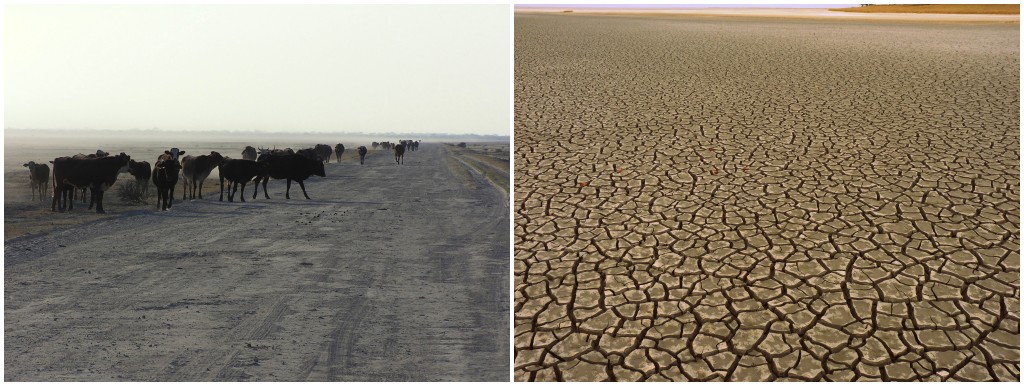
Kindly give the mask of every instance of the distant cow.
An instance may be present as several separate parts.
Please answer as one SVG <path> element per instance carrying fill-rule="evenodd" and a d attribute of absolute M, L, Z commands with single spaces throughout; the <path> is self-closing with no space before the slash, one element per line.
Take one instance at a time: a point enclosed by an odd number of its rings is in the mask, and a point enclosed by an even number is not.
<path fill-rule="evenodd" d="M 339 143 L 335 146 L 334 150 L 336 157 L 336 162 L 340 163 L 343 152 L 344 153 L 345 149 L 344 145 L 340 143 Z"/>
<path fill-rule="evenodd" d="M 137 162 L 130 159 L 128 173 L 135 177 L 137 185 L 144 194 L 148 192 L 149 181 L 150 181 L 152 170 L 149 163 L 145 161 Z"/>
<path fill-rule="evenodd" d="M 372 144 L 371 145 L 374 150 L 377 150 L 378 147 L 380 147 L 380 143 L 376 142 L 372 142 Z"/>
<path fill-rule="evenodd" d="M 332 149 L 329 145 L 323 144 L 318 144 L 314 147 L 314 151 L 315 151 L 319 160 L 323 162 L 329 163 L 330 158 L 332 154 Z"/>
<path fill-rule="evenodd" d="M 129 167 L 130 157 L 123 152 L 116 156 L 80 159 L 65 157 L 55 159 L 53 171 L 54 179 L 54 206 L 56 207 L 58 198 L 69 185 L 80 188 L 89 187 L 96 206 L 97 213 L 105 213 L 102 204 L 104 191 L 111 187 L 116 181 L 118 174 Z M 68 210 L 72 209 L 72 204 L 68 203 Z"/>
<path fill-rule="evenodd" d="M 367 152 L 367 148 L 364 146 L 359 146 L 357 150 L 360 158 L 360 165 L 364 164 L 364 159 Z"/>
<path fill-rule="evenodd" d="M 273 149 L 260 148 L 258 152 L 258 156 L 262 156 L 264 154 L 280 155 L 291 154 L 296 154 L 291 148 L 279 149 Z"/>
<path fill-rule="evenodd" d="M 170 158 L 157 161 L 152 173 L 152 178 L 158 194 L 157 207 L 161 210 L 165 211 L 172 207 L 174 188 L 179 178 L 178 174 L 181 169 L 180 163 L 177 160 Z"/>
<path fill-rule="evenodd" d="M 269 178 L 280 179 L 286 179 L 286 199 L 290 199 L 290 185 L 293 180 L 299 183 L 305 197 L 310 199 L 305 190 L 303 181 L 313 174 L 321 177 L 325 177 L 324 164 L 314 159 L 310 159 L 297 154 L 285 155 L 281 155 L 263 154 L 257 161 L 265 166 L 264 174 L 256 178 L 257 187 L 254 191 L 253 199 L 255 199 L 258 192 L 258 184 L 262 179 L 265 196 L 268 200 L 269 198 L 266 185 Z"/>
<path fill-rule="evenodd" d="M 32 200 L 34 200 L 36 196 L 37 189 L 39 193 L 39 200 L 44 201 L 44 195 L 47 194 L 50 175 L 50 169 L 48 165 L 44 164 L 38 164 L 33 161 L 31 161 L 23 165 L 29 169 L 30 173 L 30 183 L 32 191 Z"/>
<path fill-rule="evenodd" d="M 394 151 L 396 162 L 396 163 L 400 164 L 404 164 L 405 145 L 399 144 L 394 146 Z"/>
<path fill-rule="evenodd" d="M 250 160 L 240 160 L 228 159 L 219 166 L 220 188 L 220 201 L 223 201 L 224 195 L 225 180 L 229 180 L 228 193 L 228 201 L 233 202 L 234 195 L 238 192 L 238 186 L 241 185 L 240 201 L 244 202 L 244 191 L 246 184 L 258 176 L 264 174 L 263 170 L 266 165 Z"/>
<path fill-rule="evenodd" d="M 195 199 L 197 189 L 198 191 L 199 199 L 202 199 L 202 187 L 205 180 L 213 170 L 219 166 L 224 160 L 224 157 L 214 150 L 208 155 L 192 156 L 190 155 L 183 158 L 181 162 L 181 168 L 184 179 L 183 184 L 183 199 Z"/>
<path fill-rule="evenodd" d="M 257 158 L 257 150 L 251 146 L 246 146 L 244 150 L 242 152 L 242 159 L 245 160 L 250 160 L 255 161 Z"/>

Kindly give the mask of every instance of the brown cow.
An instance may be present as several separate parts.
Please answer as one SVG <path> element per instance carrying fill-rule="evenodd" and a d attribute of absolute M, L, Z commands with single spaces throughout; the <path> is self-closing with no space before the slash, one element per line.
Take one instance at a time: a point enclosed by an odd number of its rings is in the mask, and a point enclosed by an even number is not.
<path fill-rule="evenodd" d="M 39 199 L 40 201 L 44 200 L 44 195 L 47 193 L 50 174 L 50 169 L 48 165 L 44 164 L 38 164 L 33 161 L 30 161 L 22 166 L 28 167 L 30 174 L 30 183 L 32 191 L 32 200 L 35 199 L 37 189 L 39 192 Z"/>
<path fill-rule="evenodd" d="M 202 185 L 213 169 L 218 167 L 224 161 L 224 157 L 215 151 L 211 151 L 210 155 L 202 155 L 195 157 L 190 155 L 183 158 L 181 162 L 181 168 L 184 179 L 183 188 L 183 199 L 195 199 L 197 189 L 198 191 L 199 199 L 202 199 Z"/>

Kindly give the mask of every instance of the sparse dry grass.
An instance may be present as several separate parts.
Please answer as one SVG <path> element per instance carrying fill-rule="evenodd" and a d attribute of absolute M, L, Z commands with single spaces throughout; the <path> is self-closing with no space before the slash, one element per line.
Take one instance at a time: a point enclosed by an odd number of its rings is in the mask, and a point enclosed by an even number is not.
<path fill-rule="evenodd" d="M 829 9 L 833 11 L 873 13 L 917 13 L 940 14 L 1020 14 L 1020 9 L 1019 5 L 1013 4 L 920 4 L 916 5 L 870 5 L 858 7 Z"/>

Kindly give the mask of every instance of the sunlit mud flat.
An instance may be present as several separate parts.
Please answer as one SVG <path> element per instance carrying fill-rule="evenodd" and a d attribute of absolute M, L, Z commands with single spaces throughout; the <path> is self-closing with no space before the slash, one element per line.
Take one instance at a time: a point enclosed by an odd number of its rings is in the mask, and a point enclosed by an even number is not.
<path fill-rule="evenodd" d="M 1019 381 L 1019 145 L 1019 24 L 865 22 L 812 20 L 519 14 L 515 20 L 515 380 L 977 380 Z"/>

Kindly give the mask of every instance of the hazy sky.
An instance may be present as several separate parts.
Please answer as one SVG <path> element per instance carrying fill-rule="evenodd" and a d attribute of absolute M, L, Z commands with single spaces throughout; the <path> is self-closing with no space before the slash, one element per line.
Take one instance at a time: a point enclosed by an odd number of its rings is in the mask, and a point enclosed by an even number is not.
<path fill-rule="evenodd" d="M 54 128 L 202 130 L 323 131 L 468 133 L 509 135 L 510 121 L 510 7 L 500 5 L 149 5 L 92 6 L 80 5 L 6 6 L 4 21 L 4 62 L 5 128 Z"/>

